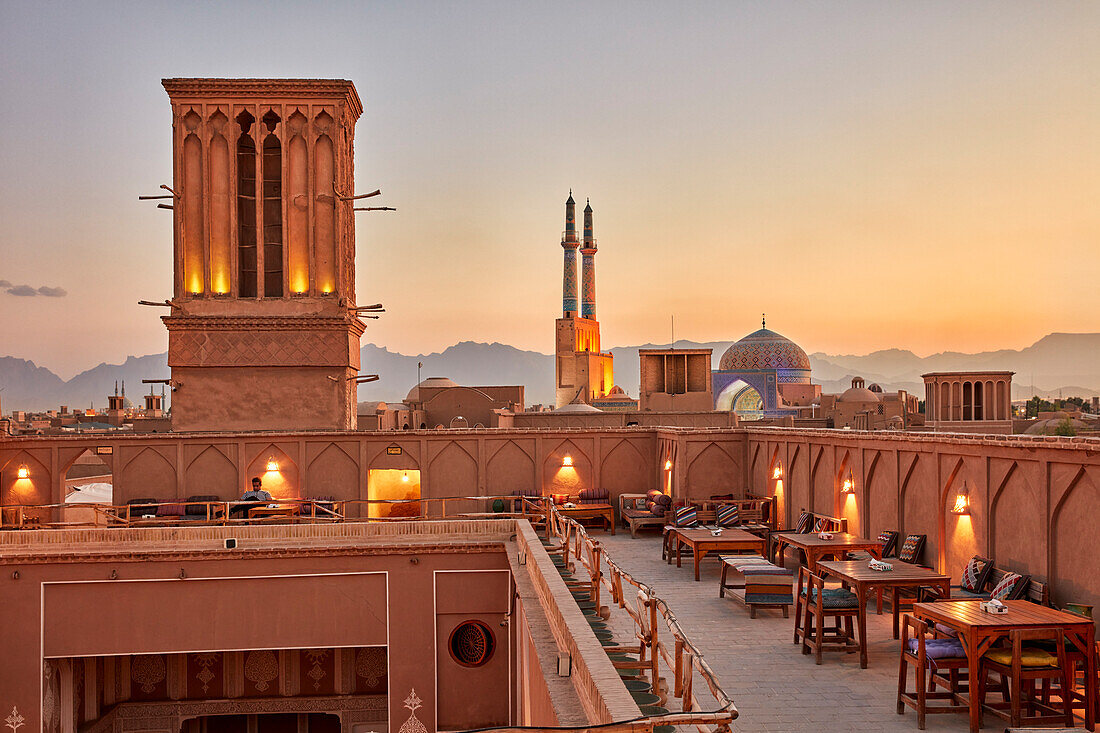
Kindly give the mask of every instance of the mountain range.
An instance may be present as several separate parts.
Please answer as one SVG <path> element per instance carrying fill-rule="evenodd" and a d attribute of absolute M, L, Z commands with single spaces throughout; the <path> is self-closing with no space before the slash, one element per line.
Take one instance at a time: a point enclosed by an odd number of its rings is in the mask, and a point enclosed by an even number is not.
<path fill-rule="evenodd" d="M 986 370 L 1014 370 L 1013 398 L 1089 396 L 1100 393 L 1100 333 L 1077 334 L 1053 333 L 1022 349 L 973 353 L 945 352 L 921 357 L 908 350 L 886 349 L 863 355 L 810 354 L 813 379 L 827 393 L 840 392 L 850 386 L 851 377 L 858 375 L 888 391 L 903 389 L 923 397 L 922 373 L 933 371 Z M 554 396 L 554 356 L 520 349 L 504 344 L 465 341 L 432 354 L 404 355 L 370 343 L 361 347 L 363 374 L 377 373 L 381 380 L 359 387 L 360 401 L 401 401 L 417 380 L 417 363 L 421 362 L 420 377 L 446 376 L 464 385 L 524 385 L 527 404 L 552 403 Z M 138 405 L 148 388 L 141 385 L 141 379 L 167 378 L 166 353 L 136 357 L 130 356 L 121 364 L 101 364 L 65 381 L 48 369 L 16 357 L 0 357 L 0 405 L 5 413 L 14 410 L 46 410 L 65 404 L 72 408 L 103 407 L 117 380 L 128 382 L 129 397 Z M 664 347 L 669 344 L 647 344 L 610 349 L 615 357 L 616 382 L 630 394 L 637 397 L 639 381 L 638 349 Z M 712 348 L 714 368 L 730 341 L 699 343 L 679 339 L 678 348 Z"/>

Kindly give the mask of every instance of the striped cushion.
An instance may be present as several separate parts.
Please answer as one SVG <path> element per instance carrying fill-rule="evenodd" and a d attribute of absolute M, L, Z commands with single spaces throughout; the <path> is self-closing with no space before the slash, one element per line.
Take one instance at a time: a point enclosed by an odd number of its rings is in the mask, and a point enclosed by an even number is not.
<path fill-rule="evenodd" d="M 807 512 L 802 512 L 796 525 L 796 533 L 808 533 L 810 530 L 813 518 L 811 514 Z"/>
<path fill-rule="evenodd" d="M 907 535 L 906 539 L 898 555 L 898 559 L 904 562 L 916 562 L 918 553 L 923 539 L 923 535 Z"/>
<path fill-rule="evenodd" d="M 1010 596 L 1018 583 L 1023 579 L 1019 574 L 1008 572 L 994 588 L 989 596 L 993 599 L 1005 600 Z"/>
<path fill-rule="evenodd" d="M 579 492 L 578 504 L 605 504 L 609 503 L 610 495 L 608 489 L 600 488 L 592 488 L 590 489 L 584 489 Z"/>
<path fill-rule="evenodd" d="M 859 607 L 858 598 L 855 593 L 849 590 L 841 588 L 827 588 L 823 590 L 822 599 L 822 607 L 825 609 L 855 609 Z M 817 587 L 812 587 L 810 595 L 810 602 L 816 604 L 817 598 Z"/>
<path fill-rule="evenodd" d="M 813 532 L 817 533 L 821 532 L 825 530 L 827 520 L 824 518 L 818 518 L 814 524 Z"/>
<path fill-rule="evenodd" d="M 675 509 L 673 523 L 675 527 L 689 527 L 696 526 L 697 522 L 697 508 L 693 506 L 686 506 Z"/>
<path fill-rule="evenodd" d="M 739 507 L 735 504 L 726 504 L 718 507 L 716 511 L 716 522 L 718 526 L 724 527 L 735 526 L 740 523 L 740 518 Z"/>
<path fill-rule="evenodd" d="M 975 593 L 981 593 L 980 583 L 984 580 L 985 568 L 987 563 L 978 556 L 974 556 L 967 564 L 963 572 L 960 587 L 965 590 Z"/>

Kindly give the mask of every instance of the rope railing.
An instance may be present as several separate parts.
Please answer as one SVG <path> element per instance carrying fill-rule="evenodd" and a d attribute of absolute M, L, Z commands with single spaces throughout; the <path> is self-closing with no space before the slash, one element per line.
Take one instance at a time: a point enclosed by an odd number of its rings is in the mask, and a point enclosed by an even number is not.
<path fill-rule="evenodd" d="M 624 610 L 634 623 L 635 636 L 639 643 L 639 662 L 616 662 L 615 667 L 639 669 L 649 676 L 652 689 L 657 690 L 661 684 L 659 660 L 663 660 L 674 681 L 673 696 L 679 699 L 683 713 L 699 712 L 701 707 L 692 689 L 696 670 L 719 705 L 717 710 L 701 714 L 715 717 L 691 722 L 702 731 L 707 730 L 706 725 L 712 725 L 715 731 L 728 730 L 730 722 L 739 715 L 735 704 L 721 686 L 716 675 L 701 652 L 691 641 L 666 601 L 657 595 L 649 585 L 638 580 L 616 563 L 576 520 L 562 515 L 550 504 L 548 522 L 549 532 L 561 541 L 561 550 L 566 568 L 573 568 L 569 557 L 577 559 L 587 572 L 596 609 L 603 615 L 605 610 L 600 601 L 600 589 L 605 586 L 610 593 L 611 601 Z M 671 650 L 662 639 L 658 627 L 658 615 L 663 620 L 674 641 Z M 634 597 L 629 599 L 624 587 L 634 589 Z M 608 567 L 608 574 L 603 574 L 603 562 Z"/>
<path fill-rule="evenodd" d="M 268 523 L 273 521 L 324 522 L 384 522 L 432 519 L 479 518 L 524 518 L 539 526 L 546 521 L 548 498 L 507 495 L 475 495 L 471 496 L 341 500 L 297 497 L 257 501 L 220 500 L 216 501 L 146 501 L 117 505 L 108 503 L 22 504 L 0 505 L 0 529 L 38 529 L 82 527 L 131 527 L 177 525 L 230 525 Z M 468 505 L 455 510 L 455 502 L 476 502 L 483 505 L 484 511 L 471 511 Z M 386 516 L 371 516 L 371 508 L 387 507 Z M 406 507 L 397 514 L 391 515 L 394 507 Z M 499 512 L 491 506 L 499 501 Z"/>

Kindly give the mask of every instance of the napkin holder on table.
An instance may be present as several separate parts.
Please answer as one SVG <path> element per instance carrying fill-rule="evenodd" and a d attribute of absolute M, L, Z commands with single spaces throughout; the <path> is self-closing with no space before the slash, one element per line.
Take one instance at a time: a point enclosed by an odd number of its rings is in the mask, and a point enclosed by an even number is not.
<path fill-rule="evenodd" d="M 882 561 L 874 559 L 869 560 L 869 568 L 876 571 L 891 571 L 893 568 L 892 564 Z"/>
<path fill-rule="evenodd" d="M 834 537 L 833 533 L 823 531 L 818 534 L 818 537 L 823 540 L 832 540 Z"/>
<path fill-rule="evenodd" d="M 987 613 L 994 614 L 1002 614 L 1007 613 L 1008 607 L 1003 602 L 998 599 L 992 599 L 992 600 L 981 602 L 979 605 L 980 610 Z"/>

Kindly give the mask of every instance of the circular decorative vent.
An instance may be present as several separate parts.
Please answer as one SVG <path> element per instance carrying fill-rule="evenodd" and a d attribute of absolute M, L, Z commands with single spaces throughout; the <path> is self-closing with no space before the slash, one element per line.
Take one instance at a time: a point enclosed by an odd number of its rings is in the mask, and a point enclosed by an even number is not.
<path fill-rule="evenodd" d="M 469 667 L 476 667 L 484 665 L 491 659 L 495 649 L 495 640 L 489 627 L 480 621 L 470 620 L 460 624 L 452 631 L 449 641 L 449 648 L 451 655 L 459 664 Z"/>

